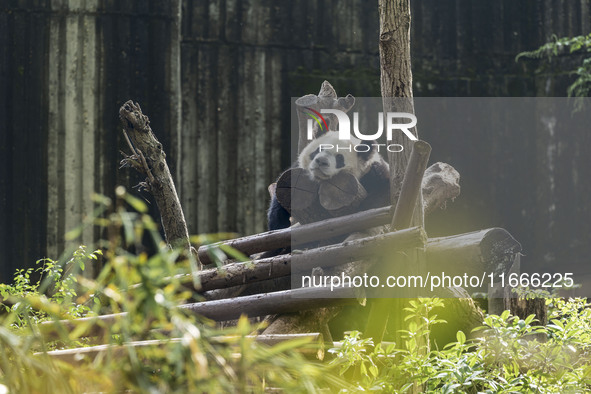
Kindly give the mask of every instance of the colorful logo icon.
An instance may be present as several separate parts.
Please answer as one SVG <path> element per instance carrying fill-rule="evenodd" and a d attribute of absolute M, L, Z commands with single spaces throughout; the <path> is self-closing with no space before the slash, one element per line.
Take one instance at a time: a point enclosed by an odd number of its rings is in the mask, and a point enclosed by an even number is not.
<path fill-rule="evenodd" d="M 305 107 L 305 108 L 313 113 L 308 113 L 309 117 L 310 116 L 316 121 L 320 128 L 321 131 L 322 129 L 322 124 L 323 123 L 325 127 L 325 131 L 329 130 L 328 129 L 327 123 L 324 117 L 318 112 L 308 107 Z M 322 120 L 322 122 L 321 124 L 320 120 Z"/>

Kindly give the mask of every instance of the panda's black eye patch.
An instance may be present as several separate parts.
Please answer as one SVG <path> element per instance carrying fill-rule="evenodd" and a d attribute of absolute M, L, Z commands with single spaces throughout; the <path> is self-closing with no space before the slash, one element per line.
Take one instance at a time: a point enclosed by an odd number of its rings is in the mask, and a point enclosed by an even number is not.
<path fill-rule="evenodd" d="M 335 158 L 336 158 L 336 168 L 343 168 L 345 165 L 344 156 L 341 154 L 337 154 Z"/>
<path fill-rule="evenodd" d="M 319 153 L 320 149 L 320 147 L 318 148 L 309 155 L 310 160 L 313 160 L 315 156 Z"/>

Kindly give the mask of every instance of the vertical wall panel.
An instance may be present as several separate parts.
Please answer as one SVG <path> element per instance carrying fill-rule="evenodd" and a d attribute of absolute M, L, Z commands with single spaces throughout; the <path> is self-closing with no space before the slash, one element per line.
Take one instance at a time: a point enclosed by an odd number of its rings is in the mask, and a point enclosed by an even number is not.
<path fill-rule="evenodd" d="M 0 247 L 2 251 L 0 257 L 0 280 L 5 281 L 11 279 L 15 269 L 34 264 L 35 260 L 43 257 L 46 237 L 44 226 L 47 207 L 46 172 L 45 162 L 47 154 L 44 150 L 46 139 L 44 124 L 47 120 L 47 92 L 39 88 L 40 82 L 45 81 L 48 25 L 46 17 L 41 10 L 28 2 L 21 2 L 25 6 L 29 6 L 30 11 L 19 10 L 19 3 L 3 3 L 0 9 L 0 118 Z M 14 13 L 7 6 L 15 6 Z"/>
<path fill-rule="evenodd" d="M 218 205 L 216 211 L 218 218 L 216 230 L 221 231 L 236 231 L 236 226 L 238 214 L 237 205 L 238 195 L 236 186 L 237 182 L 236 159 L 239 145 L 235 136 L 241 124 L 238 119 L 237 105 L 238 97 L 235 88 L 238 84 L 238 75 L 234 67 L 218 67 L 218 78 L 216 82 L 218 93 L 218 100 L 215 107 L 218 118 L 218 137 L 216 177 L 218 181 L 217 188 L 217 199 Z M 237 61 L 235 48 L 223 45 L 219 50 L 217 64 L 232 64 Z"/>

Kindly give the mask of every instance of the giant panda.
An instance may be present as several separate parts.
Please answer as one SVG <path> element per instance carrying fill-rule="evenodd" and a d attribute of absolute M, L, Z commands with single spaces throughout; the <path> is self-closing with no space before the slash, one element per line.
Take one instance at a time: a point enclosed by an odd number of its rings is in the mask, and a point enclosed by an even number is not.
<path fill-rule="evenodd" d="M 358 211 L 390 205 L 389 176 L 389 166 L 379 153 L 376 141 L 362 141 L 352 137 L 350 141 L 339 140 L 337 132 L 331 131 L 313 140 L 303 149 L 298 158 L 296 165 L 307 171 L 311 180 L 319 182 L 329 179 L 342 171 L 348 172 L 357 178 L 367 192 L 367 196 L 360 204 Z M 268 230 L 275 230 L 290 227 L 290 214 L 280 204 L 273 195 L 268 213 Z M 364 152 L 357 152 L 353 149 L 348 149 L 349 145 L 356 145 L 364 144 L 370 148 L 363 147 Z"/>

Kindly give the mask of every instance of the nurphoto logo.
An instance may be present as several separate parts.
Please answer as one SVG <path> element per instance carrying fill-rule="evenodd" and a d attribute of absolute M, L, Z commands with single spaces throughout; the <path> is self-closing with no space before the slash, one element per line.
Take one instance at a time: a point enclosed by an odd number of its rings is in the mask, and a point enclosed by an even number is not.
<path fill-rule="evenodd" d="M 379 152 L 382 147 L 386 148 L 388 152 L 402 152 L 403 146 L 399 144 L 389 144 L 378 143 L 375 141 L 383 135 L 385 128 L 386 134 L 386 139 L 388 142 L 392 141 L 394 132 L 401 132 L 414 142 L 418 138 L 409 130 L 417 125 L 417 119 L 414 114 L 403 112 L 387 112 L 385 118 L 383 112 L 378 112 L 378 130 L 372 134 L 364 134 L 359 129 L 359 112 L 353 112 L 353 134 L 355 138 L 361 141 L 361 143 L 352 144 L 351 122 L 348 115 L 343 111 L 335 109 L 321 109 L 320 112 L 308 107 L 305 108 L 310 111 L 308 115 L 312 118 L 307 121 L 307 139 L 310 140 L 314 139 L 313 125 L 315 120 L 321 130 L 328 130 L 327 122 L 322 114 L 334 114 L 338 120 L 338 130 L 333 131 L 338 133 L 339 140 L 345 141 L 349 141 L 348 145 L 320 144 L 319 151 L 336 149 L 338 151 L 343 150 L 359 152 L 367 152 L 371 150 L 371 146 L 375 146 Z M 401 119 L 410 119 L 409 123 L 399 123 Z"/>

